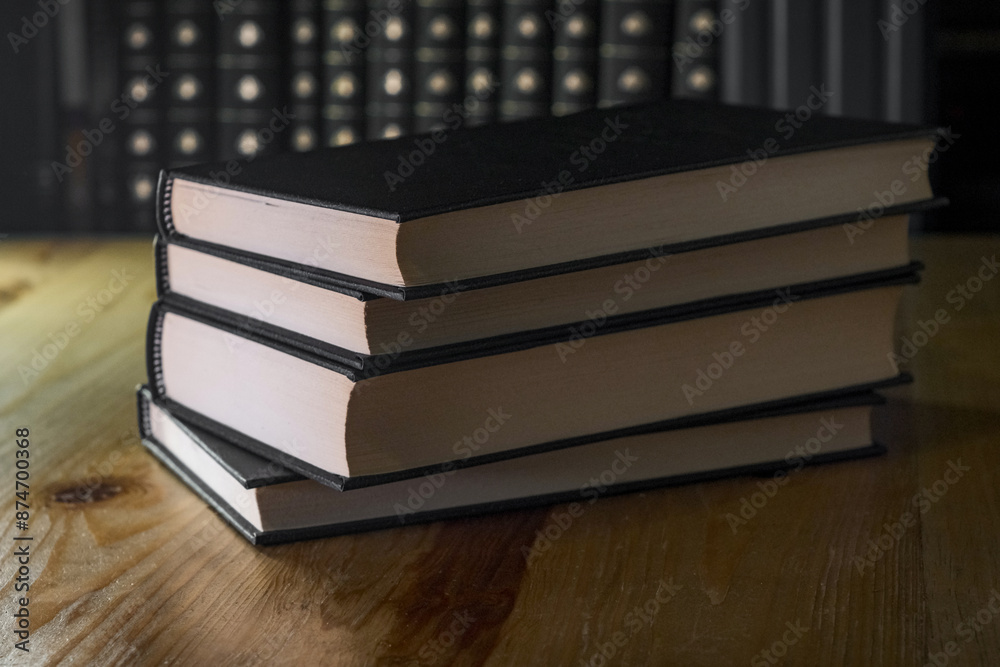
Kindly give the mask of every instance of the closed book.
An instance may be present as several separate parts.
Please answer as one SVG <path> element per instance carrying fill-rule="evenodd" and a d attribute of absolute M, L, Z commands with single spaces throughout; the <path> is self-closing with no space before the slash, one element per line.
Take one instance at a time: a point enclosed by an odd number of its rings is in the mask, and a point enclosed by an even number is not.
<path fill-rule="evenodd" d="M 497 116 L 497 101 L 499 93 L 500 59 L 499 55 L 501 28 L 500 0 L 467 0 L 467 18 L 465 64 L 465 94 L 474 99 L 476 103 L 469 105 L 466 123 L 471 126 L 486 124 L 495 121 Z"/>
<path fill-rule="evenodd" d="M 257 456 L 175 414 L 146 388 L 139 388 L 138 407 L 141 438 L 147 449 L 205 500 L 239 533 L 254 544 L 272 544 L 557 503 L 573 503 L 568 508 L 575 512 L 609 495 L 737 475 L 769 475 L 778 480 L 809 465 L 875 455 L 885 450 L 871 439 L 871 411 L 883 401 L 875 394 L 863 391 L 824 399 L 791 401 L 699 420 L 660 425 L 643 433 L 600 440 L 568 450 L 552 450 L 525 457 L 465 468 L 446 467 L 426 474 L 424 479 L 403 480 L 342 492 L 303 477 L 272 460 Z"/>
<path fill-rule="evenodd" d="M 552 31 L 545 15 L 550 6 L 548 0 L 504 0 L 501 4 L 501 45 L 498 120 L 514 120 L 544 116 L 550 114 L 552 70 Z"/>
<path fill-rule="evenodd" d="M 288 56 L 287 60 L 289 109 L 293 117 L 290 128 L 288 145 L 291 150 L 301 152 L 312 150 L 320 146 L 321 116 L 320 53 L 321 34 L 320 23 L 320 0 L 293 0 L 289 5 Z"/>
<path fill-rule="evenodd" d="M 414 38 L 414 82 L 413 131 L 421 133 L 450 128 L 458 121 L 465 96 L 464 83 L 465 53 L 465 0 L 417 0 L 414 12 L 415 33 Z"/>
<path fill-rule="evenodd" d="M 553 40 L 552 115 L 565 115 L 593 107 L 597 101 L 598 51 L 598 23 L 600 8 L 599 0 L 582 0 L 578 2 L 562 3 L 547 12 L 554 33 Z"/>
<path fill-rule="evenodd" d="M 288 129 L 288 118 L 282 114 L 279 103 L 284 97 L 285 86 L 282 67 L 285 33 L 280 4 L 277 0 L 244 0 L 226 7 L 227 11 L 220 17 L 216 63 L 217 96 L 216 115 L 217 148 L 219 159 L 248 158 L 280 152 L 283 142 L 281 133 Z"/>
<path fill-rule="evenodd" d="M 400 2 L 393 0 L 368 0 L 369 14 L 374 17 L 386 17 L 383 29 L 375 31 L 365 52 L 367 72 L 365 94 L 366 138 L 371 139 L 395 138 L 412 132 L 414 88 L 414 6 L 413 2 Z"/>
<path fill-rule="evenodd" d="M 324 146 L 341 146 L 360 141 L 364 138 L 365 126 L 364 114 L 365 104 L 365 51 L 371 44 L 371 37 L 365 29 L 368 19 L 364 0 L 322 0 L 322 96 L 322 137 Z M 389 15 L 383 15 L 379 29 L 384 31 Z"/>
<path fill-rule="evenodd" d="M 676 11 L 674 25 L 674 43 L 672 49 L 673 74 L 672 79 L 672 95 L 676 98 L 715 100 L 719 97 L 718 72 L 718 41 L 722 38 L 727 26 L 720 18 L 718 10 L 720 3 L 716 0 L 676 0 Z"/>
<path fill-rule="evenodd" d="M 262 331 L 306 345 L 326 347 L 331 355 L 358 369 L 372 362 L 372 357 L 393 349 L 402 334 L 406 337 L 405 356 L 464 344 L 577 323 L 578 328 L 591 319 L 633 317 L 663 308 L 698 308 L 714 300 L 850 276 L 878 277 L 909 269 L 908 215 L 895 215 L 876 221 L 855 244 L 849 243 L 841 223 L 781 235 L 670 254 L 653 249 L 641 260 L 476 289 L 453 283 L 435 295 L 404 301 L 374 296 L 306 272 L 295 272 L 267 260 L 248 262 L 244 256 L 218 249 L 192 245 L 181 239 L 156 242 L 157 293 L 164 300 L 185 303 L 240 328 Z"/>
<path fill-rule="evenodd" d="M 172 167 L 208 161 L 214 158 L 214 118 L 216 94 L 215 83 L 215 36 L 216 24 L 219 18 L 211 5 L 197 0 L 181 0 L 165 3 L 165 17 L 166 53 L 164 59 L 170 78 L 166 99 L 165 151 L 167 164 Z"/>
<path fill-rule="evenodd" d="M 674 3 L 669 0 L 603 0 L 601 7 L 599 106 L 614 106 L 667 97 L 669 93 L 670 72 L 668 51 L 671 41 L 671 25 Z"/>
<path fill-rule="evenodd" d="M 890 380 L 899 374 L 893 362 L 893 320 L 903 284 L 915 281 L 915 274 L 904 273 L 865 282 L 834 281 L 736 298 L 692 309 L 665 309 L 641 317 L 591 321 L 585 326 L 547 330 L 498 339 L 434 355 L 407 354 L 404 339 L 363 369 L 349 366 L 322 347 L 308 347 L 235 326 L 178 303 L 159 302 L 150 313 L 148 369 L 154 393 L 191 419 L 264 456 L 282 452 L 296 460 L 287 464 L 298 472 L 340 488 L 392 477 L 456 460 L 454 443 L 502 419 L 509 427 L 491 432 L 489 447 L 478 453 L 498 458 L 522 455 L 557 442 L 575 442 L 651 423 Z"/>
<path fill-rule="evenodd" d="M 841 215 L 859 219 L 883 213 L 886 207 L 930 201 L 934 197 L 925 174 L 886 194 L 905 163 L 931 146 L 936 134 L 927 128 L 836 118 L 815 118 L 792 133 L 774 133 L 786 123 L 785 113 L 680 100 L 616 109 L 593 109 L 568 116 L 453 130 L 442 143 L 423 137 L 435 147 L 429 157 L 409 138 L 257 159 L 234 170 L 220 163 L 168 171 L 162 175 L 158 208 L 162 233 L 296 264 L 373 293 L 405 299 L 437 294 L 449 282 L 483 286 L 643 258 L 653 246 L 671 251 L 685 244 L 710 244 L 771 234 L 791 226 Z"/>

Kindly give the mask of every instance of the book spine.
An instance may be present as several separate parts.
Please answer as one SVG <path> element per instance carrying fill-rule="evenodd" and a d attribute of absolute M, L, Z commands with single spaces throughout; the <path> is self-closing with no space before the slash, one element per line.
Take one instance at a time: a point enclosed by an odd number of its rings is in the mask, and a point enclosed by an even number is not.
<path fill-rule="evenodd" d="M 371 37 L 371 43 L 366 52 L 367 63 L 365 112 L 366 120 L 366 137 L 370 139 L 394 138 L 411 132 L 413 116 L 413 46 L 414 42 L 413 3 L 393 0 L 369 0 L 369 14 L 385 26 Z"/>
<path fill-rule="evenodd" d="M 278 108 L 282 90 L 281 61 L 283 31 L 280 24 L 280 4 L 275 0 L 243 0 L 238 3 L 228 4 L 226 13 L 220 15 L 216 64 L 217 90 L 217 149 L 219 159 L 248 158 L 277 151 L 281 142 L 276 135 L 287 127 L 288 120 Z"/>
<path fill-rule="evenodd" d="M 865 0 L 824 0 L 824 81 L 834 93 L 826 107 L 827 114 L 861 118 L 876 119 L 881 118 L 882 56 L 881 50 L 883 41 L 878 26 L 880 16 L 879 5 Z"/>
<path fill-rule="evenodd" d="M 912 13 L 903 8 L 907 5 L 894 0 L 883 0 L 879 25 L 884 37 L 883 45 L 884 79 L 883 115 L 885 120 L 896 122 L 925 123 L 927 115 L 925 93 L 927 83 L 924 74 L 928 65 L 926 45 L 928 40 L 925 23 L 926 16 L 931 7 L 919 8 Z"/>
<path fill-rule="evenodd" d="M 167 88 L 165 116 L 164 151 L 167 167 L 173 167 L 210 160 L 215 154 L 212 144 L 214 133 L 214 110 L 215 90 L 214 83 L 215 27 L 216 15 L 211 5 L 197 0 L 181 0 L 165 4 L 165 68 L 170 74 L 170 82 Z"/>
<path fill-rule="evenodd" d="M 464 59 L 465 5 L 464 0 L 417 0 L 414 20 L 415 24 L 414 47 L 414 132 L 423 132 L 446 128 L 446 113 L 464 100 Z"/>
<path fill-rule="evenodd" d="M 152 0 L 129 0 L 119 5 L 121 25 L 120 83 L 123 120 L 121 178 L 125 201 L 124 212 L 129 217 L 125 228 L 145 232 L 152 231 L 155 226 L 154 200 L 158 173 L 163 163 L 162 132 L 163 121 L 164 75 L 160 66 L 163 49 L 162 16 L 158 4 Z"/>
<path fill-rule="evenodd" d="M 322 11 L 322 87 L 322 143 L 328 146 L 348 145 L 364 138 L 365 68 L 366 64 L 365 51 L 370 45 L 371 38 L 362 27 L 367 19 L 364 0 L 323 0 Z"/>
<path fill-rule="evenodd" d="M 500 5 L 499 0 L 467 0 L 466 49 L 465 54 L 465 93 L 476 101 L 474 105 L 470 105 L 466 122 L 470 127 L 496 121 L 499 80 Z"/>
<path fill-rule="evenodd" d="M 319 78 L 320 48 L 320 9 L 318 0 L 292 0 L 289 6 L 288 94 L 290 112 L 293 117 L 289 131 L 288 145 L 291 150 L 301 152 L 313 150 L 320 145 L 321 117 L 321 102 Z"/>
<path fill-rule="evenodd" d="M 718 100 L 718 56 L 717 39 L 724 33 L 725 25 L 720 19 L 717 0 L 678 0 L 675 18 L 674 40 L 672 55 L 674 65 L 672 81 L 672 97 L 679 98 L 709 100 Z"/>
<path fill-rule="evenodd" d="M 811 88 L 822 85 L 822 40 L 821 13 L 818 3 L 799 0 L 771 0 L 771 80 L 769 104 L 774 109 L 791 109 L 804 104 L 811 94 Z"/>
<path fill-rule="evenodd" d="M 499 120 L 514 120 L 549 115 L 551 104 L 552 56 L 552 30 L 545 16 L 550 4 L 545 0 L 504 0 L 501 9 L 501 50 L 499 104 Z"/>
<path fill-rule="evenodd" d="M 744 7 L 732 9 L 733 19 L 719 40 L 720 97 L 724 103 L 763 106 L 767 103 L 768 77 L 768 16 L 767 5 L 762 2 L 752 2 Z"/>
<path fill-rule="evenodd" d="M 669 74 L 667 52 L 673 3 L 660 0 L 602 0 L 598 97 L 599 106 L 626 104 L 665 97 L 669 89 Z"/>
<path fill-rule="evenodd" d="M 594 107 L 597 101 L 598 31 L 599 2 L 595 0 L 580 0 L 576 2 L 560 4 L 548 12 L 554 27 L 552 103 L 551 114 L 559 116 Z"/>

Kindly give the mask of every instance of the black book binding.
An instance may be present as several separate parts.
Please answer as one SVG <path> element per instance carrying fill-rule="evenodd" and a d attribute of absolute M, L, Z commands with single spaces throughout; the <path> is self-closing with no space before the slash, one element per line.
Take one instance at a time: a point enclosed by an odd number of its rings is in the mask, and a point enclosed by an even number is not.
<path fill-rule="evenodd" d="M 371 37 L 371 43 L 365 51 L 367 61 L 365 113 L 367 126 L 366 135 L 367 139 L 382 139 L 399 137 L 412 132 L 413 104 L 413 46 L 414 42 L 413 3 L 390 0 L 373 0 L 370 4 L 372 17 L 377 21 L 384 17 L 384 28 L 375 32 Z"/>
<path fill-rule="evenodd" d="M 292 0 L 289 5 L 289 27 L 288 74 L 287 78 L 289 107 L 292 116 L 288 144 L 290 150 L 300 152 L 312 150 L 320 146 L 321 90 L 319 81 L 320 43 L 319 0 Z"/>
<path fill-rule="evenodd" d="M 323 0 L 322 13 L 322 117 L 322 137 L 324 146 L 339 146 L 351 144 L 364 138 L 365 67 L 365 50 L 370 44 L 370 39 L 362 27 L 366 20 L 365 3 L 361 0 Z"/>
<path fill-rule="evenodd" d="M 554 30 L 552 102 L 551 110 L 554 115 L 564 115 L 593 107 L 597 101 L 598 53 L 598 26 L 599 0 L 581 0 L 577 2 L 561 3 L 546 13 Z"/>
<path fill-rule="evenodd" d="M 281 55 L 284 45 L 280 6 L 277 0 L 244 0 L 233 6 L 220 23 L 216 67 L 218 103 L 216 112 L 219 159 L 251 158 L 280 151 L 283 143 L 279 133 L 287 129 L 288 121 L 278 106 L 284 88 L 281 64 Z"/>
<path fill-rule="evenodd" d="M 273 461 L 246 451 L 191 422 L 167 402 L 156 399 L 145 386 L 137 391 L 139 425 L 142 441 L 149 451 L 208 503 L 242 535 L 253 544 L 273 544 L 297 540 L 312 539 L 432 521 L 569 502 L 581 499 L 579 490 L 460 507 L 353 522 L 286 530 L 261 531 L 246 520 L 150 435 L 149 406 L 155 403 L 183 431 L 229 472 L 240 485 L 247 489 L 298 481 L 303 477 Z M 885 452 L 884 446 L 874 443 L 866 448 L 832 453 L 820 453 L 807 460 L 789 462 L 784 460 L 607 486 L 604 496 L 744 475 L 764 476 L 793 469 L 800 461 L 808 465 L 821 464 L 879 455 Z M 745 411 L 716 415 L 710 419 L 656 425 L 647 432 L 686 428 L 751 418 L 758 419 L 847 407 L 883 404 L 884 400 L 869 389 L 835 391 L 824 397 L 755 406 Z M 895 383 L 910 381 L 908 377 L 901 377 Z"/>
<path fill-rule="evenodd" d="M 169 312 L 218 328 L 232 335 L 255 341 L 340 374 L 354 382 L 378 375 L 436 364 L 510 352 L 570 340 L 574 327 L 557 327 L 407 353 L 389 356 L 389 361 L 355 355 L 365 366 L 364 370 L 330 345 L 270 328 L 240 326 L 235 322 L 216 319 L 197 303 L 189 300 L 159 301 L 151 310 L 147 334 L 147 372 L 154 395 L 187 419 L 258 454 L 279 461 L 291 469 L 336 488 L 350 488 L 420 475 L 424 470 L 405 471 L 388 475 L 346 478 L 290 458 L 282 452 L 205 417 L 169 399 L 163 384 L 161 342 L 163 318 Z M 660 325 L 769 305 L 774 299 L 774 289 L 762 293 L 721 298 L 679 307 L 672 307 L 609 319 L 595 335 L 601 336 L 634 328 Z M 788 287 L 791 298 L 811 299 L 858 290 L 917 282 L 919 263 L 893 271 L 824 281 Z M 599 434 L 464 460 L 479 463 L 631 433 L 633 429 L 625 429 L 621 432 Z"/>
<path fill-rule="evenodd" d="M 779 111 L 730 107 L 689 100 L 681 100 L 612 109 L 592 109 L 568 116 L 453 130 L 447 141 L 436 146 L 434 158 L 392 191 L 385 187 L 385 181 L 372 176 L 395 166 L 401 153 L 413 150 L 411 137 L 297 154 L 287 153 L 249 162 L 229 181 L 230 189 L 392 220 L 402 224 L 421 217 L 546 195 L 545 184 L 567 167 L 566 157 L 610 123 L 622 127 L 619 137 L 568 186 L 565 191 L 743 162 L 748 146 L 760 146 L 773 136 L 775 123 L 785 115 Z M 844 118 L 815 118 L 782 143 L 772 157 L 889 141 L 933 137 L 934 129 Z M 226 165 L 209 163 L 162 173 L 157 211 L 162 234 L 172 241 L 175 235 L 169 198 L 174 177 L 214 185 L 212 174 Z M 646 256 L 647 248 L 623 253 L 473 280 L 469 283 L 484 286 L 628 261 Z M 858 220 L 857 211 L 842 215 L 672 245 L 662 250 L 675 251 L 757 238 L 777 232 Z M 366 292 L 400 299 L 439 295 L 442 286 L 398 287 L 329 274 Z M 931 200 L 908 207 L 914 210 L 941 205 L 944 200 Z"/>

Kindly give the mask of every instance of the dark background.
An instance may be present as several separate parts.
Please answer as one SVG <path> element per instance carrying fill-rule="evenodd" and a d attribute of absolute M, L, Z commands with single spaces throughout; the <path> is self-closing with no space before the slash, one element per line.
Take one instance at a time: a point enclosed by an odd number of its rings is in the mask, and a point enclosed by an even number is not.
<path fill-rule="evenodd" d="M 100 184 L 98 160 L 88 161 L 59 183 L 51 167 L 52 160 L 64 157 L 66 141 L 82 128 L 89 128 L 121 91 L 113 66 L 102 64 L 100 54 L 111 49 L 117 37 L 113 22 L 104 19 L 91 0 L 68 0 L 54 19 L 15 54 L 10 41 L 10 32 L 19 29 L 23 17 L 38 12 L 38 1 L 6 0 L 0 6 L 0 26 L 6 35 L 0 50 L 0 82 L 3 92 L 2 110 L 3 150 L 0 159 L 0 233 L 52 234 L 93 234 L 134 232 L 120 194 Z M 909 30 L 923 59 L 917 68 L 920 80 L 914 87 L 922 109 L 911 112 L 911 119 L 949 127 L 962 138 L 942 156 L 932 173 L 937 193 L 951 198 L 951 207 L 928 217 L 920 224 L 927 231 L 1000 231 L 1000 168 L 996 159 L 1000 138 L 994 115 L 996 76 L 1000 69 L 1000 3 L 983 0 L 926 1 Z M 87 63 L 65 57 L 67 44 L 82 37 L 88 41 L 83 46 L 88 54 L 97 54 Z M 879 2 L 873 10 L 885 12 L 894 2 Z M 66 29 L 76 22 L 84 22 L 86 31 Z M 105 146 L 109 159 L 113 164 L 115 152 Z M 852 37 L 847 36 L 846 45 L 851 49 Z"/>

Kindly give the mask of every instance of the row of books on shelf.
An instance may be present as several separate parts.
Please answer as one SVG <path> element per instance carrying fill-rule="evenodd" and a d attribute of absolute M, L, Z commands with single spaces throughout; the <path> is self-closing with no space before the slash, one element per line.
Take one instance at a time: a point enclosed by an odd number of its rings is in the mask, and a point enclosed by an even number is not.
<path fill-rule="evenodd" d="M 561 115 L 599 105 L 613 105 L 667 96 L 714 97 L 716 88 L 714 48 L 701 49 L 697 58 L 687 60 L 672 78 L 671 43 L 684 42 L 712 24 L 714 2 L 703 0 L 581 0 L 557 4 L 544 0 L 297 0 L 287 3 L 270 0 L 207 3 L 190 0 L 126 0 L 118 5 L 120 86 L 138 103 L 128 118 L 121 163 L 126 186 L 142 225 L 152 229 L 148 211 L 158 169 L 214 159 L 245 158 L 283 150 L 300 151 L 421 132 L 552 114 Z"/>
<path fill-rule="evenodd" d="M 410 141 L 406 137 L 257 159 L 222 183 L 218 163 L 167 170 L 159 186 L 156 267 L 159 299 L 148 321 L 148 386 L 139 390 L 139 417 L 145 445 L 246 537 L 261 544 L 565 501 L 572 512 L 606 494 L 752 472 L 781 477 L 808 464 L 878 454 L 869 422 L 879 389 L 906 380 L 893 353 L 895 313 L 903 288 L 916 281 L 920 267 L 908 254 L 908 216 L 938 205 L 926 173 L 860 228 L 857 217 L 875 191 L 939 138 L 926 128 L 834 118 L 821 118 L 774 151 L 758 178 L 746 177 L 736 193 L 722 197 L 717 186 L 746 164 L 746 148 L 765 144 L 783 113 L 675 100 L 454 131 L 431 160 L 390 191 L 378 173 Z M 619 133 L 585 169 L 571 174 L 570 154 L 614 126 Z"/>
<path fill-rule="evenodd" d="M 159 169 L 215 159 L 246 158 L 281 151 L 301 151 L 432 130 L 572 112 L 665 97 L 692 98 L 793 110 L 812 101 L 808 114 L 923 121 L 925 41 L 922 12 L 908 18 L 905 30 L 879 31 L 885 3 L 875 0 L 727 3 L 716 0 L 298 0 L 222 0 L 213 3 L 190 0 L 82 0 L 60 15 L 59 35 L 45 32 L 39 40 L 33 71 L 40 112 L 22 123 L 40 128 L 34 141 L 41 189 L 53 195 L 45 203 L 67 212 L 57 220 L 77 231 L 152 231 L 155 225 L 150 211 Z M 813 89 L 824 91 L 821 104 L 809 99 Z M 54 122 L 50 107 L 60 108 Z"/>

